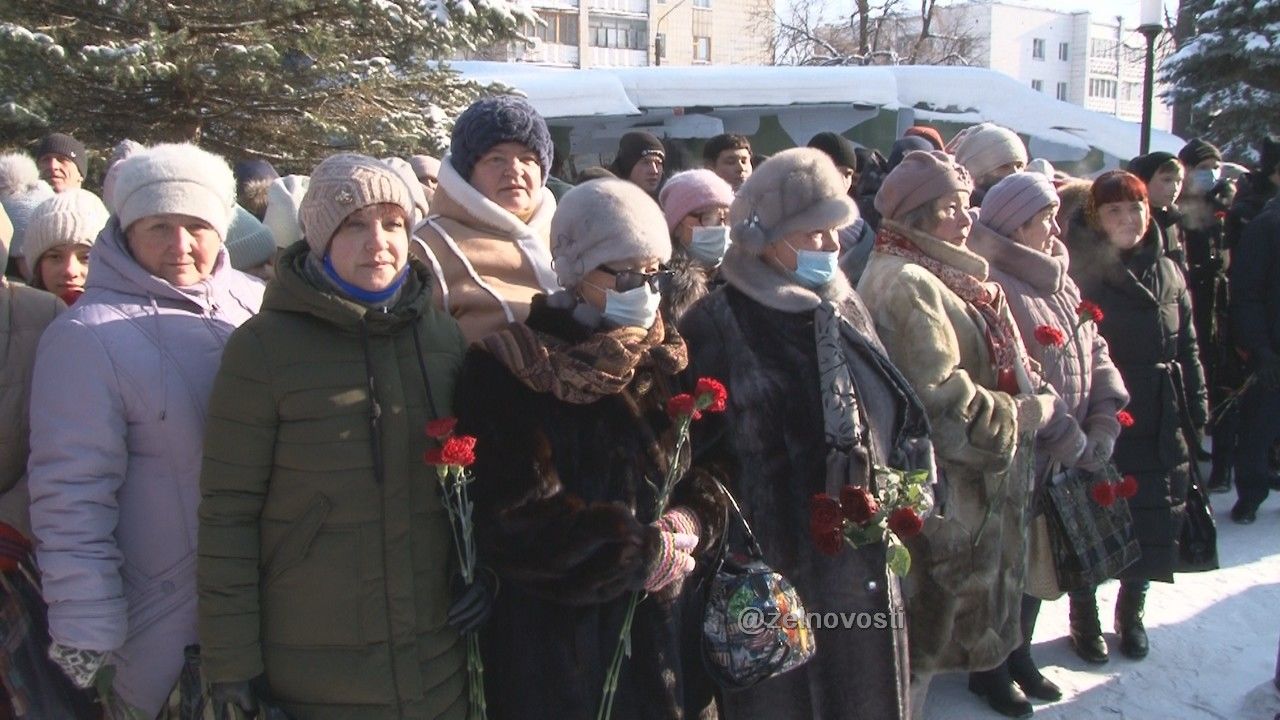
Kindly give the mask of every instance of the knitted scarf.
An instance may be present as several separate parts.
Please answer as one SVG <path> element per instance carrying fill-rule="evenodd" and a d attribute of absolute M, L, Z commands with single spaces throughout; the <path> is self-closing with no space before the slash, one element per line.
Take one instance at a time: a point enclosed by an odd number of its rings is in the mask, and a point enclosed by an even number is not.
<path fill-rule="evenodd" d="M 1011 394 L 1019 394 L 1016 368 L 1023 360 L 1019 348 L 1019 333 L 1014 325 L 1002 291 L 998 284 L 985 282 L 959 269 L 943 263 L 925 254 L 909 236 L 890 227 L 885 222 L 877 235 L 875 248 L 877 252 L 899 257 L 925 268 L 961 299 L 976 309 L 984 321 L 983 332 L 997 370 L 997 390 Z"/>
<path fill-rule="evenodd" d="M 637 376 L 637 370 L 649 369 L 663 375 L 675 375 L 688 365 L 687 347 L 675 329 L 667 329 L 660 315 L 650 329 L 625 327 L 599 332 L 580 342 L 573 343 L 518 323 L 513 323 L 477 343 L 505 366 L 517 379 L 536 392 L 549 393 L 562 401 L 574 404 L 588 404 L 623 391 Z"/>

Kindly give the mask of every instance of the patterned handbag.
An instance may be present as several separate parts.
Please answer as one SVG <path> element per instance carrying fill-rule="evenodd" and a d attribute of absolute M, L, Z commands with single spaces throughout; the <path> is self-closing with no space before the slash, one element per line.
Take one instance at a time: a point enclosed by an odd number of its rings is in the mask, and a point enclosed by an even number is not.
<path fill-rule="evenodd" d="M 731 494 L 721 485 L 722 493 L 742 528 L 746 543 L 746 553 L 733 553 L 728 550 L 728 539 L 723 543 L 709 583 L 703 622 L 702 654 L 709 674 L 725 690 L 744 689 L 800 666 L 812 657 L 816 648 L 813 633 L 807 626 L 803 604 L 791 583 L 764 562 L 763 554 L 750 528 Z"/>
<path fill-rule="evenodd" d="M 1118 497 L 1112 505 L 1105 507 L 1092 500 L 1089 490 L 1091 475 L 1072 469 L 1053 478 L 1045 487 L 1043 510 L 1048 521 L 1049 537 L 1052 547 L 1059 588 L 1067 592 L 1091 588 L 1117 575 L 1139 559 L 1140 551 L 1127 501 Z"/>

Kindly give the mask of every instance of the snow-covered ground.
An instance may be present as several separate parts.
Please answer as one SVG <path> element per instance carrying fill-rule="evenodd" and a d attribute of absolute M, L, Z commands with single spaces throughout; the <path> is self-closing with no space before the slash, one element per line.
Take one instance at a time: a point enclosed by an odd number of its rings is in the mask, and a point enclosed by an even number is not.
<path fill-rule="evenodd" d="M 1121 656 L 1110 624 L 1119 583 L 1109 582 L 1099 590 L 1099 605 L 1112 659 L 1101 667 L 1087 665 L 1074 654 L 1067 641 L 1067 598 L 1043 606 L 1034 637 L 1033 653 L 1044 674 L 1064 689 L 1065 699 L 1053 704 L 1038 703 L 1035 717 L 1044 720 L 1272 720 L 1280 710 L 1280 694 L 1272 684 L 1280 635 L 1280 501 L 1274 496 L 1259 510 L 1257 523 L 1245 526 L 1230 522 L 1229 511 L 1235 500 L 1235 493 L 1212 496 L 1218 527 L 1220 570 L 1209 573 L 1178 575 L 1175 585 L 1153 583 L 1146 606 L 1146 622 L 1152 650 L 1145 660 L 1135 662 Z M 935 677 L 926 708 L 927 720 L 963 720 L 1001 717 L 967 690 L 965 675 Z"/>

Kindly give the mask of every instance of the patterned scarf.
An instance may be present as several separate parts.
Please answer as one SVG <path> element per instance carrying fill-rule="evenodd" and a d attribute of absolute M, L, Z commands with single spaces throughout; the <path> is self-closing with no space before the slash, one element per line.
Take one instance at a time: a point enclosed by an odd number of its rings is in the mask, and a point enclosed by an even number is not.
<path fill-rule="evenodd" d="M 816 348 L 826 441 L 828 450 L 826 464 L 826 489 L 829 494 L 836 494 L 846 484 L 869 487 L 873 464 L 873 449 L 842 337 L 843 327 L 847 322 L 837 307 L 830 302 L 822 301 L 814 311 Z"/>
<path fill-rule="evenodd" d="M 1019 333 L 1014 325 L 1001 288 L 998 284 L 985 282 L 959 269 L 943 263 L 925 254 L 907 235 L 882 225 L 876 239 L 875 251 L 903 258 L 928 270 L 961 299 L 976 309 L 985 322 L 982 329 L 997 370 L 997 390 L 1011 394 L 1018 394 L 1017 365 L 1024 362 L 1019 351 Z"/>
<path fill-rule="evenodd" d="M 623 391 L 638 377 L 637 370 L 649 370 L 668 376 L 682 371 L 688 364 L 687 347 L 675 328 L 667 329 L 660 315 L 650 329 L 624 327 L 597 333 L 582 342 L 572 343 L 546 333 L 534 330 L 523 324 L 513 323 L 479 341 L 479 345 L 501 362 L 519 380 L 533 391 L 547 393 L 570 404 L 588 404 Z M 647 388 L 636 388 L 643 395 Z M 649 383 L 640 373 L 641 382 Z"/>

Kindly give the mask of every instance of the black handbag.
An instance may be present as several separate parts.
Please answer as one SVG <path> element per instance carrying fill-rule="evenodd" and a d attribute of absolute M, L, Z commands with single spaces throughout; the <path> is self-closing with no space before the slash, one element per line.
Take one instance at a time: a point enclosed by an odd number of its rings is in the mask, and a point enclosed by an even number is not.
<path fill-rule="evenodd" d="M 1059 588 L 1067 592 L 1091 588 L 1117 575 L 1138 560 L 1141 555 L 1127 501 L 1119 497 L 1109 506 L 1103 507 L 1092 498 L 1089 488 L 1094 479 L 1091 474 L 1072 469 L 1050 478 L 1044 489 L 1042 508 L 1048 523 L 1048 531 Z"/>
<path fill-rule="evenodd" d="M 736 553 L 729 551 L 730 517 L 726 517 L 725 536 L 709 579 L 703 618 L 702 654 L 708 673 L 724 690 L 745 689 L 807 663 L 816 650 L 814 636 L 807 624 L 803 604 L 791 583 L 765 563 L 762 551 L 731 493 L 721 484 L 721 494 L 727 501 L 726 514 L 737 518 L 745 539 L 746 552 Z"/>
<path fill-rule="evenodd" d="M 1178 561 L 1174 571 L 1181 573 L 1204 572 L 1219 569 L 1216 526 L 1210 501 L 1203 489 L 1197 471 L 1189 484 L 1185 508 L 1185 516 L 1180 535 Z"/>

